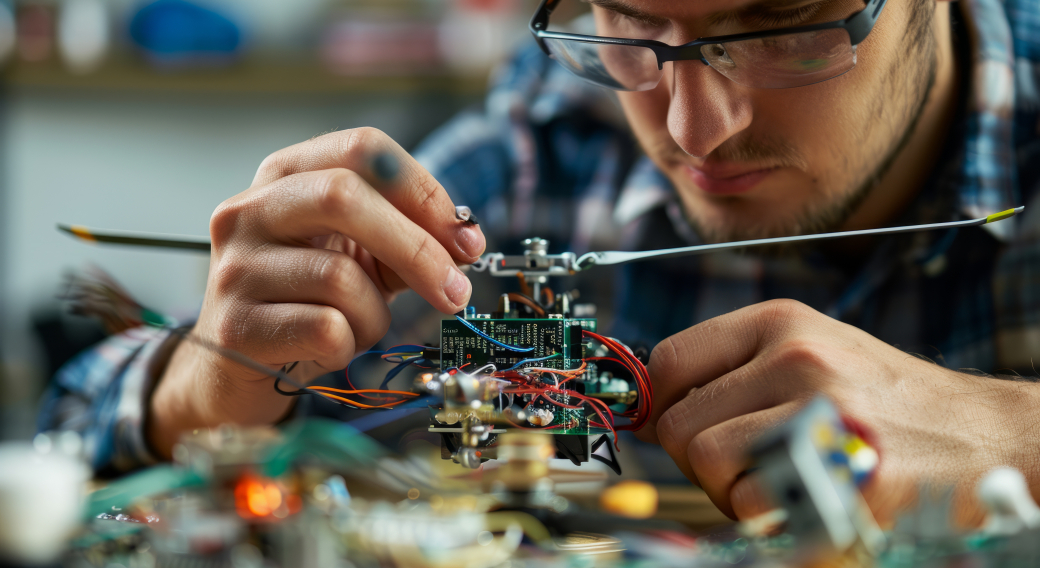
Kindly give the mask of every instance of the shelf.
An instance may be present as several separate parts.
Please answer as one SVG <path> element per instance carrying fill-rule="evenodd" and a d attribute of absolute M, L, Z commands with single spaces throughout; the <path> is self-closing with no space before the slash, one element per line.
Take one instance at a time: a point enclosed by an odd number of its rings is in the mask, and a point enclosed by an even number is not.
<path fill-rule="evenodd" d="M 478 95 L 486 91 L 487 73 L 460 74 L 438 69 L 426 74 L 371 76 L 340 76 L 325 70 L 315 61 L 293 61 L 247 60 L 224 67 L 163 70 L 150 67 L 138 60 L 113 60 L 89 75 L 72 75 L 57 62 L 11 64 L 3 72 L 3 80 L 8 88 L 39 88 L 69 90 L 108 90 L 180 93 L 281 94 L 411 93 L 424 92 L 454 95 Z"/>

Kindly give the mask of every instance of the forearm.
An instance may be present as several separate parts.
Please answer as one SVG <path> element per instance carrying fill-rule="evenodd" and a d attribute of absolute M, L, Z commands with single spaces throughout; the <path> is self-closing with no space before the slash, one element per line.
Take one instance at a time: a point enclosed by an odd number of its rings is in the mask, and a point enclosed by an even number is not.
<path fill-rule="evenodd" d="M 146 435 L 153 450 L 164 459 L 171 459 L 172 450 L 183 434 L 201 428 L 210 428 L 226 424 L 234 424 L 251 426 L 274 424 L 292 409 L 293 398 L 280 395 L 273 389 L 269 380 L 241 381 L 229 380 L 226 370 L 211 360 L 212 355 L 196 345 L 184 342 L 174 352 L 150 400 L 146 425 Z"/>

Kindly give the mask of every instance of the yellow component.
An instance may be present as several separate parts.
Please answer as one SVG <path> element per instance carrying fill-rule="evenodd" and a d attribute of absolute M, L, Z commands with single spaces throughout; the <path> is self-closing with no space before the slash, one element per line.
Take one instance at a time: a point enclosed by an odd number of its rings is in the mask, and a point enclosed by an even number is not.
<path fill-rule="evenodd" d="M 844 445 L 843 451 L 850 456 L 863 449 L 872 449 L 866 442 L 857 436 L 849 436 Z"/>
<path fill-rule="evenodd" d="M 820 421 L 811 429 L 813 441 L 818 448 L 831 448 L 835 443 L 835 433 L 832 428 L 831 424 L 825 421 Z"/>
<path fill-rule="evenodd" d="M 1015 215 L 1015 209 L 1009 209 L 1004 211 L 995 213 L 987 216 L 985 223 L 989 223 L 999 221 L 1006 219 Z"/>
<path fill-rule="evenodd" d="M 73 234 L 79 238 L 83 240 L 97 243 L 96 239 L 90 232 L 86 227 L 80 226 L 71 226 L 70 229 Z"/>
<path fill-rule="evenodd" d="M 658 494 L 656 489 L 652 484 L 642 481 L 630 480 L 621 482 L 608 488 L 601 494 L 600 501 L 601 508 L 607 512 L 631 518 L 641 519 L 650 518 L 657 512 L 658 504 Z"/>

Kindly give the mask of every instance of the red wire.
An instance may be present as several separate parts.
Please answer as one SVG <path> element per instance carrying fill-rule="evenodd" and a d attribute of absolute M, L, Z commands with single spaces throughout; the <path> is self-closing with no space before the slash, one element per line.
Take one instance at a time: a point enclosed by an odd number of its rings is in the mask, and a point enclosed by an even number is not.
<path fill-rule="evenodd" d="M 618 427 L 619 430 L 637 430 L 643 427 L 648 421 L 650 412 L 653 407 L 653 394 L 648 372 L 643 364 L 625 347 L 615 341 L 590 331 L 583 330 L 583 335 L 598 341 L 616 354 L 622 360 L 615 360 L 631 372 L 636 383 L 638 398 L 636 411 L 631 424 Z M 592 358 L 589 360 L 604 360 L 613 358 Z M 629 411 L 622 415 L 628 415 Z"/>

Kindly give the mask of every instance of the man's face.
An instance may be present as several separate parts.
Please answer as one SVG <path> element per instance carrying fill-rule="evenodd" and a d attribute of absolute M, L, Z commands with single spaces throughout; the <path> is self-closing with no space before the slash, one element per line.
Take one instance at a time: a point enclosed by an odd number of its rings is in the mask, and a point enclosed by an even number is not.
<path fill-rule="evenodd" d="M 666 63 L 660 84 L 648 91 L 619 93 L 620 101 L 635 135 L 648 155 L 671 180 L 682 200 L 688 218 L 704 239 L 711 242 L 818 232 L 836 228 L 849 216 L 901 147 L 921 111 L 934 75 L 935 41 L 931 26 L 934 6 L 920 0 L 891 0 L 870 35 L 857 48 L 857 66 L 842 76 L 810 86 L 785 89 L 751 89 L 733 82 L 697 60 Z M 679 46 L 698 38 L 844 19 L 864 7 L 863 0 L 718 0 L 588 0 L 593 4 L 598 35 L 652 39 Z"/>

